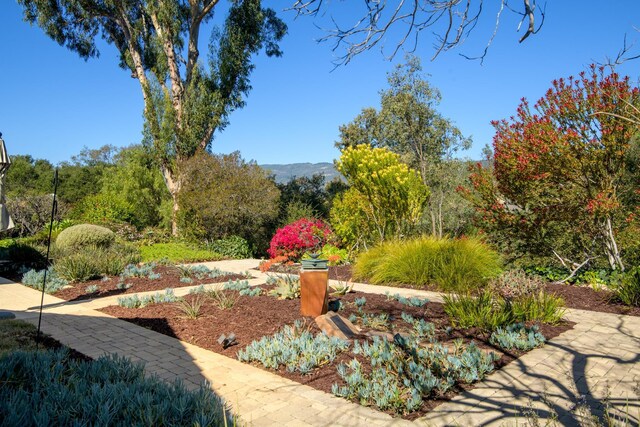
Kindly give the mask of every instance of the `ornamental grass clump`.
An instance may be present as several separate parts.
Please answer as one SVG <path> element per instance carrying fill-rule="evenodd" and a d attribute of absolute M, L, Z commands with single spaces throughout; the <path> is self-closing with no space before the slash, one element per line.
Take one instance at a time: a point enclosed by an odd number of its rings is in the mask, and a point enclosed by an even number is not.
<path fill-rule="evenodd" d="M 249 344 L 245 349 L 238 351 L 237 357 L 242 362 L 258 362 L 266 368 L 277 370 L 282 366 L 289 372 L 298 372 L 304 375 L 311 373 L 313 369 L 334 361 L 338 355 L 348 349 L 349 342 L 336 337 L 330 337 L 323 333 L 313 335 L 299 320 L 292 325 L 286 325 L 282 330 L 271 336 L 266 336 Z"/>
<path fill-rule="evenodd" d="M 494 352 L 484 353 L 472 342 L 467 345 L 459 345 L 452 351 L 438 343 L 433 343 L 428 347 L 421 347 L 412 339 L 391 342 L 374 336 L 372 343 L 367 341 L 354 343 L 353 353 L 360 357 L 352 360 L 347 364 L 340 364 L 337 369 L 340 376 L 344 381 L 344 385 L 333 383 L 332 390 L 334 395 L 398 414 L 404 414 L 416 411 L 421 407 L 424 399 L 444 394 L 453 388 L 457 383 L 470 384 L 481 380 L 494 369 L 494 362 L 500 358 Z M 372 368 L 362 366 L 364 361 Z"/>
<path fill-rule="evenodd" d="M 383 242 L 358 257 L 353 270 L 354 278 L 367 280 L 371 284 L 406 284 L 424 287 L 431 285 L 442 291 L 455 292 L 464 292 L 475 291 L 485 286 L 490 279 L 501 273 L 501 259 L 498 253 L 476 238 L 455 239 L 427 237 L 422 237 L 411 240 L 400 240 Z"/>
<path fill-rule="evenodd" d="M 464 328 L 478 327 L 487 331 L 492 331 L 499 327 L 503 327 L 516 322 L 539 322 L 551 324 L 556 324 L 561 321 L 565 311 L 563 307 L 564 303 L 562 298 L 541 291 L 510 300 L 494 294 L 490 290 L 485 290 L 477 296 L 467 295 L 444 295 L 444 309 L 454 325 Z"/>
<path fill-rule="evenodd" d="M 0 359 L 0 424 L 8 426 L 89 425 L 93 426 L 122 425 L 152 425 L 156 426 L 187 425 L 211 426 L 234 425 L 234 419 L 226 410 L 224 401 L 206 386 L 190 392 L 181 382 L 166 382 L 155 376 L 145 375 L 143 366 L 116 355 L 104 356 L 92 361 L 71 360 L 65 350 L 35 352 L 17 351 L 3 355 Z"/>

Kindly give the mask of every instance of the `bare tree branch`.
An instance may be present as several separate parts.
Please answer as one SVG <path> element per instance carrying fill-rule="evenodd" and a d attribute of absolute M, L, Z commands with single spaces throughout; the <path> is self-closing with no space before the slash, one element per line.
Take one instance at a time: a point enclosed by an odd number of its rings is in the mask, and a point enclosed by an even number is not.
<path fill-rule="evenodd" d="M 393 44 L 386 59 L 391 59 L 411 40 L 412 45 L 407 50 L 412 51 L 416 49 L 420 34 L 426 29 L 432 30 L 435 51 L 432 60 L 438 57 L 441 53 L 460 46 L 476 27 L 484 11 L 485 0 L 400 0 L 390 3 L 386 0 L 364 0 L 364 10 L 354 23 L 346 26 L 340 24 L 331 15 L 329 18 L 334 28 L 326 30 L 327 34 L 318 40 L 323 42 L 330 41 L 334 44 L 331 50 L 344 52 L 335 61 L 337 65 L 346 65 L 356 56 L 379 45 L 383 51 L 386 44 Z M 510 7 L 507 0 L 500 0 L 494 28 L 486 47 L 481 55 L 473 57 L 462 55 L 466 58 L 483 60 L 496 35 L 504 8 L 521 17 L 518 29 L 526 22 L 526 32 L 520 37 L 519 43 L 538 32 L 544 23 L 545 9 L 538 7 L 536 0 L 522 0 L 524 9 L 519 11 Z M 296 0 L 289 10 L 295 11 L 296 16 L 324 16 L 329 10 L 328 2 L 321 0 Z M 396 6 L 387 8 L 392 4 Z"/>

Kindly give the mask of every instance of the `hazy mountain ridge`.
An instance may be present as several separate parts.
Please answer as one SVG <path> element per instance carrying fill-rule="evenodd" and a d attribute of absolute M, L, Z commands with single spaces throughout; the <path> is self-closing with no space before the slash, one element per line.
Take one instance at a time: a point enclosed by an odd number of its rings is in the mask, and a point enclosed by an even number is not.
<path fill-rule="evenodd" d="M 320 163 L 303 163 L 281 164 L 264 164 L 259 166 L 273 174 L 277 183 L 285 183 L 294 177 L 310 177 L 316 174 L 321 174 L 325 176 L 325 182 L 329 182 L 337 177 L 343 179 L 341 174 L 337 171 L 332 163 L 326 162 Z"/>

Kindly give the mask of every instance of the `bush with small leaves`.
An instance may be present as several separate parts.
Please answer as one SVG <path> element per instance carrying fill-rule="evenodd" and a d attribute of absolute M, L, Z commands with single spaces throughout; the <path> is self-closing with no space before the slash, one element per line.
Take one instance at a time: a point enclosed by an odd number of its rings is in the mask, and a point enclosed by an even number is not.
<path fill-rule="evenodd" d="M 539 292 L 544 287 L 544 283 L 539 276 L 529 276 L 524 270 L 518 269 L 514 269 L 503 273 L 489 282 L 489 287 L 492 291 L 505 298 L 512 299 Z"/>
<path fill-rule="evenodd" d="M 234 425 L 234 418 L 226 411 L 224 401 L 206 386 L 190 392 L 181 382 L 166 382 L 155 376 L 145 375 L 143 366 L 115 355 L 104 356 L 92 361 L 82 361 L 69 358 L 67 352 L 60 350 L 35 352 L 17 351 L 0 356 L 0 414 L 0 424 L 8 426 L 47 425 L 188 425 L 211 426 Z"/>
<path fill-rule="evenodd" d="M 282 330 L 271 336 L 266 336 L 249 344 L 245 349 L 239 350 L 237 356 L 240 361 L 261 363 L 265 368 L 274 369 L 284 366 L 288 372 L 298 372 L 304 375 L 311 373 L 315 368 L 334 361 L 338 355 L 349 347 L 349 342 L 335 337 L 330 337 L 323 333 L 319 333 L 314 336 L 300 321 L 296 321 L 293 326 L 287 325 Z"/>
<path fill-rule="evenodd" d="M 66 228 L 60 232 L 55 242 L 56 248 L 61 251 L 74 250 L 87 246 L 110 247 L 115 241 L 115 233 L 108 228 L 90 224 L 80 224 Z"/>
<path fill-rule="evenodd" d="M 22 275 L 21 283 L 27 286 L 41 291 L 44 282 L 45 270 L 35 270 L 31 269 Z M 50 294 L 58 291 L 68 284 L 67 281 L 59 277 L 53 268 L 50 267 L 47 271 L 46 276 L 45 292 Z"/>
<path fill-rule="evenodd" d="M 546 340 L 544 336 L 539 331 L 538 326 L 534 325 L 529 328 L 522 323 L 517 323 L 503 328 L 498 328 L 491 334 L 490 343 L 499 347 L 505 350 L 511 350 L 515 349 L 524 351 L 528 351 L 544 344 Z"/>
<path fill-rule="evenodd" d="M 253 258 L 253 252 L 248 241 L 239 236 L 232 235 L 221 239 L 215 240 L 207 245 L 210 250 L 219 254 L 226 258 L 239 259 Z"/>

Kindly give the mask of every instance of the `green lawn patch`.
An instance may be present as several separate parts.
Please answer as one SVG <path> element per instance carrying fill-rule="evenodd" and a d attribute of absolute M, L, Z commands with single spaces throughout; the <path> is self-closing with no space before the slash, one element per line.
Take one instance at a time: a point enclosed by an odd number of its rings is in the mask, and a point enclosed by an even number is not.
<path fill-rule="evenodd" d="M 148 246 L 142 246 L 140 249 L 142 262 L 163 261 L 167 261 L 173 263 L 186 263 L 195 262 L 214 261 L 223 259 L 223 256 L 213 251 L 202 249 L 186 243 L 178 242 L 170 243 L 158 243 Z"/>

